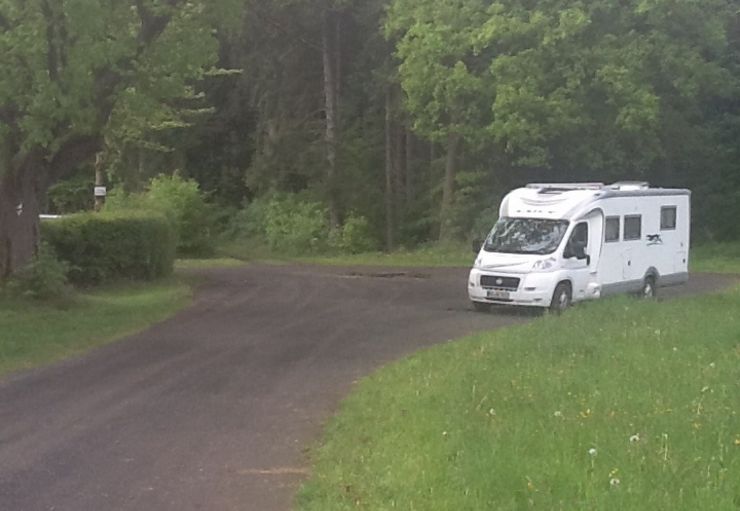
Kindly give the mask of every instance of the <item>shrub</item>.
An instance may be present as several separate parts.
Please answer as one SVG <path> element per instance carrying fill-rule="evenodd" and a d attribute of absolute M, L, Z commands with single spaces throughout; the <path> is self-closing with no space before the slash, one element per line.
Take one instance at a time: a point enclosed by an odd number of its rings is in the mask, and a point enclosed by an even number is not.
<path fill-rule="evenodd" d="M 267 213 L 271 198 L 266 196 L 262 196 L 255 199 L 233 215 L 224 233 L 226 237 L 233 239 L 244 239 L 257 240 L 266 242 L 266 221 Z"/>
<path fill-rule="evenodd" d="M 267 205 L 264 219 L 265 235 L 270 248 L 282 250 L 291 253 L 299 253 L 314 252 L 321 249 L 327 244 L 328 236 L 327 214 L 324 206 L 318 202 L 298 201 L 292 196 L 273 197 Z"/>
<path fill-rule="evenodd" d="M 138 279 L 149 280 L 168 275 L 172 272 L 175 253 L 175 237 L 173 229 L 167 219 L 161 215 L 149 212 L 128 213 L 80 214 L 42 223 L 42 237 L 54 250 L 60 259 L 69 265 L 69 278 L 74 284 L 85 285 L 95 284 L 118 279 Z"/>
<path fill-rule="evenodd" d="M 112 193 L 106 204 L 106 211 L 117 212 L 146 209 L 163 214 L 170 220 L 175 230 L 177 241 L 176 245 L 178 253 L 185 255 L 207 255 L 211 253 L 212 249 L 210 237 L 212 212 L 199 190 L 198 185 L 194 180 L 186 180 L 179 176 L 160 176 L 151 180 L 148 192 L 138 194 Z"/>
<path fill-rule="evenodd" d="M 201 194 L 197 183 L 193 180 L 186 180 L 176 175 L 174 176 L 160 176 L 151 180 L 149 191 L 145 194 L 146 202 L 151 208 L 164 212 L 173 222 L 176 228 L 177 236 L 177 249 L 178 253 L 190 255 L 206 255 L 212 251 L 210 241 L 211 213 Z"/>
<path fill-rule="evenodd" d="M 21 269 L 11 277 L 6 286 L 7 292 L 12 296 L 19 296 L 36 300 L 51 300 L 63 297 L 69 292 L 67 274 L 69 268 L 68 264 L 57 259 L 52 249 L 46 244 L 42 244 L 40 251 L 31 263 Z"/>
<path fill-rule="evenodd" d="M 332 239 L 332 246 L 344 252 L 354 254 L 374 251 L 378 249 L 378 241 L 368 221 L 365 217 L 351 214 L 345 221 L 341 229 L 335 233 Z"/>

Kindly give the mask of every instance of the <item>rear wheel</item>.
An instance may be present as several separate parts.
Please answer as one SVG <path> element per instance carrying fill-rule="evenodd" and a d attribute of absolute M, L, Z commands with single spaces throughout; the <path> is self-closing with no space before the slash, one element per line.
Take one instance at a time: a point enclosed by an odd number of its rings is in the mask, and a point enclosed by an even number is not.
<path fill-rule="evenodd" d="M 490 311 L 491 307 L 491 304 L 482 302 L 473 301 L 472 303 L 475 311 L 478 312 L 486 312 Z"/>
<path fill-rule="evenodd" d="M 639 292 L 639 297 L 645 299 L 652 299 L 656 298 L 657 294 L 657 290 L 656 281 L 653 276 L 647 276 L 644 280 L 640 293 Z"/>
<path fill-rule="evenodd" d="M 556 286 L 550 306 L 550 311 L 556 314 L 560 314 L 570 306 L 572 302 L 572 292 L 569 284 L 565 282 L 562 282 Z"/>

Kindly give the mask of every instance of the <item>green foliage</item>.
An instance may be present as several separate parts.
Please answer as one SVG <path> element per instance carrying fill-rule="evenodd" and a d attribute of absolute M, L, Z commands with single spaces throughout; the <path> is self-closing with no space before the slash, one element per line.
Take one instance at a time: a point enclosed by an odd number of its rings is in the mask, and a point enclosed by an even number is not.
<path fill-rule="evenodd" d="M 498 219 L 498 206 L 493 206 L 482 210 L 474 221 L 471 233 L 472 239 L 479 240 L 485 239 Z"/>
<path fill-rule="evenodd" d="M 732 78 L 722 57 L 726 47 L 726 20 L 734 14 L 726 0 L 713 0 L 700 6 L 694 1 L 632 1 L 618 3 L 602 1 L 582 5 L 564 0 L 542 3 L 507 0 L 493 3 L 471 0 L 450 4 L 444 0 L 397 0 L 392 4 L 387 25 L 389 33 L 399 38 L 400 78 L 408 97 L 408 106 L 421 133 L 438 137 L 448 130 L 464 135 L 471 144 L 496 144 L 519 167 L 585 168 L 600 172 L 618 165 L 623 170 L 644 171 L 663 157 L 672 141 L 662 138 L 667 127 L 661 122 L 671 114 L 690 120 L 696 113 L 695 107 L 708 96 L 727 97 L 738 77 Z"/>
<path fill-rule="evenodd" d="M 93 209 L 94 204 L 93 189 L 94 183 L 92 179 L 83 176 L 79 176 L 72 179 L 62 181 L 50 187 L 47 195 L 50 207 L 48 212 L 56 214 L 70 214 Z"/>
<path fill-rule="evenodd" d="M 59 219 L 42 223 L 42 237 L 54 250 L 60 259 L 69 265 L 69 278 L 75 285 L 90 285 L 121 279 L 150 280 L 169 275 L 173 268 L 175 253 L 175 233 L 169 222 L 164 216 L 149 212 L 129 212 L 94 214 L 90 213 L 73 215 Z"/>
<path fill-rule="evenodd" d="M 171 177 L 167 176 L 160 176 L 152 180 L 148 191 L 145 195 L 145 202 L 151 209 L 161 211 L 171 219 L 176 228 L 178 253 L 189 255 L 206 255 L 212 252 L 210 241 L 211 225 L 211 213 L 201 194 L 197 183 L 192 180 L 186 180 L 176 175 Z"/>
<path fill-rule="evenodd" d="M 297 194 L 271 194 L 256 199 L 235 215 L 225 234 L 226 239 L 239 240 L 248 240 L 251 244 L 269 247 L 278 257 L 282 255 L 299 255 L 320 252 L 329 246 L 329 232 L 326 206 Z"/>
<path fill-rule="evenodd" d="M 193 180 L 186 180 L 177 175 L 171 176 L 160 175 L 151 180 L 147 191 L 140 194 L 128 194 L 124 192 L 114 191 L 106 203 L 106 211 L 117 212 L 148 210 L 165 215 L 174 226 L 177 239 L 177 253 L 183 255 L 208 255 L 212 253 L 211 236 L 213 213 L 201 194 L 197 183 Z"/>
<path fill-rule="evenodd" d="M 314 451 L 312 475 L 298 496 L 296 509 L 323 511 L 361 509 L 486 510 L 492 509 L 705 510 L 735 510 L 740 489 L 740 419 L 737 414 L 738 350 L 740 289 L 721 294 L 661 303 L 638 301 L 624 297 L 585 304 L 560 317 L 546 317 L 521 326 L 483 334 L 428 350 L 385 368 L 360 383 L 329 426 L 322 446 Z"/>
<path fill-rule="evenodd" d="M 370 224 L 366 218 L 355 214 L 351 214 L 345 220 L 340 229 L 336 232 L 332 232 L 330 236 L 330 242 L 331 246 L 344 253 L 355 254 L 371 252 L 378 250 L 379 246 L 378 240 Z"/>
<path fill-rule="evenodd" d="M 235 214 L 229 223 L 224 234 L 227 239 L 250 239 L 266 243 L 266 220 L 268 209 L 271 199 L 270 195 L 264 195 L 250 202 L 242 209 Z"/>
<path fill-rule="evenodd" d="M 53 150 L 70 135 L 97 134 L 108 118 L 99 114 L 108 108 L 107 101 L 113 99 L 115 112 L 109 130 L 114 139 L 127 139 L 147 129 L 158 129 L 182 122 L 170 106 L 172 99 L 193 96 L 192 82 L 215 64 L 217 46 L 211 30 L 202 14 L 206 2 L 165 3 L 157 0 L 109 2 L 98 0 L 71 0 L 63 2 L 27 2 L 23 0 L 5 0 L 0 8 L 4 28 L 0 41 L 0 53 L 3 57 L 3 72 L 0 76 L 0 110 L 11 105 L 21 116 L 18 123 L 25 148 L 39 146 Z M 126 77 L 112 98 L 99 98 L 100 86 L 106 73 L 125 73 Z M 161 34 L 150 42 L 141 37 L 142 27 L 152 28 L 153 16 L 167 21 Z"/>
<path fill-rule="evenodd" d="M 294 195 L 274 196 L 269 202 L 266 209 L 264 226 L 266 239 L 271 249 L 293 254 L 300 254 L 316 252 L 326 247 L 329 233 L 326 208 L 322 203 L 298 200 Z"/>
<path fill-rule="evenodd" d="M 34 260 L 14 274 L 4 287 L 9 296 L 28 298 L 42 301 L 57 300 L 65 297 L 69 291 L 67 275 L 69 268 L 68 264 L 59 260 L 47 243 L 43 243 Z"/>

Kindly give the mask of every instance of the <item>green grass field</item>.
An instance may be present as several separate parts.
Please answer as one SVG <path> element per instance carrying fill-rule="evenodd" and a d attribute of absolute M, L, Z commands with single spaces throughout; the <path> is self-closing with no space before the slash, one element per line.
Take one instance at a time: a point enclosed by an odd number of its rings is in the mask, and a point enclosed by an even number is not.
<path fill-rule="evenodd" d="M 297 508 L 304 511 L 363 510 L 514 510 L 525 509 L 600 510 L 732 510 L 740 507 L 740 289 L 720 294 L 661 303 L 642 302 L 624 297 L 581 305 L 561 317 L 547 316 L 526 325 L 477 336 L 426 351 L 385 368 L 361 382 L 330 424 L 322 445 L 311 453 L 315 464 L 311 477 L 299 493 Z"/>
<path fill-rule="evenodd" d="M 168 282 L 119 286 L 90 292 L 80 292 L 68 303 L 62 306 L 47 305 L 26 301 L 0 300 L 0 376 L 11 372 L 44 364 L 70 356 L 141 330 L 172 315 L 190 302 L 192 294 L 191 287 L 181 279 L 174 279 Z"/>
<path fill-rule="evenodd" d="M 728 273 L 740 273 L 740 242 L 733 243 L 713 243 L 701 245 L 691 249 L 691 267 L 692 271 L 705 272 Z"/>

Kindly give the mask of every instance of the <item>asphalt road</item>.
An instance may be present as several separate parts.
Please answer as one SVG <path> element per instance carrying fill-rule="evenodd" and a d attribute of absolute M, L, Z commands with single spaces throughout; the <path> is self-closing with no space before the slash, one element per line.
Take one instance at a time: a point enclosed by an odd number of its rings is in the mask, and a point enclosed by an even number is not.
<path fill-rule="evenodd" d="M 466 296 L 466 269 L 408 270 L 351 269 L 301 266 L 250 266 L 242 268 L 207 271 L 194 306 L 150 330 L 97 350 L 85 356 L 0 381 L 0 511 L 225 510 L 287 511 L 307 468 L 305 449 L 320 437 L 322 426 L 357 379 L 383 364 L 414 351 L 458 336 L 530 320 L 533 314 L 503 309 L 485 315 L 470 311 Z M 667 296 L 712 290 L 727 284 L 727 277 L 699 274 L 688 285 L 665 292 Z"/>

